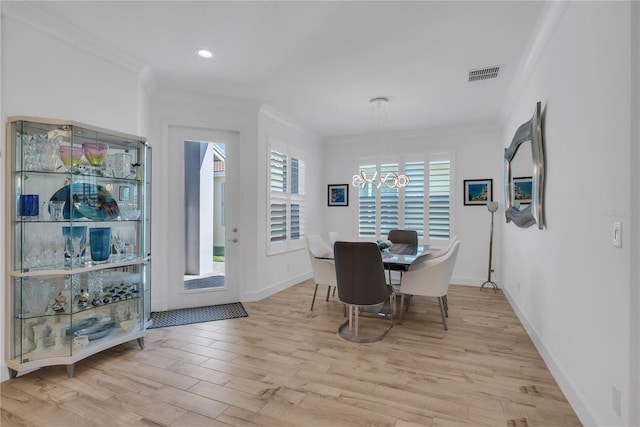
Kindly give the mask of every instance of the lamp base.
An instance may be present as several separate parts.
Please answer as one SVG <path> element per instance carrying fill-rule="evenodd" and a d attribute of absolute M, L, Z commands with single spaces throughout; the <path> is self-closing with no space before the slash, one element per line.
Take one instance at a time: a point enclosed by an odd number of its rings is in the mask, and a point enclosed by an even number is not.
<path fill-rule="evenodd" d="M 486 286 L 484 285 L 490 284 L 493 288 L 495 292 L 498 292 L 498 288 L 499 289 L 496 283 L 492 281 L 488 280 L 481 285 L 480 290 L 481 290 Z"/>

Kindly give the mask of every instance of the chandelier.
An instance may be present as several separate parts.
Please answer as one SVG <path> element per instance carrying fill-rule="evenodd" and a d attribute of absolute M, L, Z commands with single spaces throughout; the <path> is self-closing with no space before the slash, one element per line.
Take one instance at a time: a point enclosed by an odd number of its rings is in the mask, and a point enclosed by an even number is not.
<path fill-rule="evenodd" d="M 352 183 L 353 187 L 365 187 L 369 184 L 379 189 L 383 184 L 388 188 L 401 188 L 407 186 L 409 183 L 409 177 L 406 175 L 389 172 L 384 174 L 376 169 L 370 177 L 361 169 L 358 174 L 354 175 Z M 384 97 L 377 97 L 370 100 L 371 107 L 380 110 L 385 110 L 386 114 L 386 104 L 388 103 L 388 99 Z M 380 143 L 379 141 L 380 137 L 379 124 L 380 120 L 378 119 L 377 139 L 378 151 Z"/>

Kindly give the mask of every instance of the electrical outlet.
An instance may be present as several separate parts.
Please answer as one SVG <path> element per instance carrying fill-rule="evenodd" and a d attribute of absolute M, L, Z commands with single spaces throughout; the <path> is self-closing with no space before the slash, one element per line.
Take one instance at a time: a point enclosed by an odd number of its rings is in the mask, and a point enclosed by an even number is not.
<path fill-rule="evenodd" d="M 612 407 L 615 413 L 619 416 L 621 416 L 621 391 L 614 386 L 612 386 Z"/>

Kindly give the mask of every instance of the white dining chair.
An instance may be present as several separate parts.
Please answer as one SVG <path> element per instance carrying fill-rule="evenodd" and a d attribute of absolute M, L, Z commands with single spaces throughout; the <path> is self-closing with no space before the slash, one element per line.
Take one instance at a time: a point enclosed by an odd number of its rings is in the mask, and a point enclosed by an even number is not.
<path fill-rule="evenodd" d="M 397 323 L 402 323 L 402 319 L 405 301 L 405 295 L 413 295 L 437 297 L 443 322 L 444 329 L 448 330 L 446 319 L 448 316 L 448 304 L 446 304 L 446 297 L 457 255 L 459 247 L 462 242 L 458 239 L 447 253 L 437 258 L 426 258 L 411 265 L 408 271 L 404 273 L 400 287 L 401 297 L 399 318 Z"/>
<path fill-rule="evenodd" d="M 310 311 L 313 311 L 317 292 L 319 285 L 328 285 L 326 300 L 327 302 L 331 293 L 331 289 L 337 287 L 335 268 L 335 264 L 333 259 L 333 250 L 324 242 L 320 236 L 316 234 L 307 236 L 307 247 L 314 277 L 315 287 Z"/>
<path fill-rule="evenodd" d="M 328 232 L 331 247 L 333 248 L 335 242 L 341 240 L 339 233 L 335 231 Z"/>
<path fill-rule="evenodd" d="M 431 259 L 439 257 L 447 253 L 453 246 L 455 242 L 459 240 L 460 239 L 456 236 L 452 236 L 454 237 L 451 237 L 447 246 L 443 247 L 431 247 L 429 248 L 435 250 L 429 254 L 429 258 Z"/>

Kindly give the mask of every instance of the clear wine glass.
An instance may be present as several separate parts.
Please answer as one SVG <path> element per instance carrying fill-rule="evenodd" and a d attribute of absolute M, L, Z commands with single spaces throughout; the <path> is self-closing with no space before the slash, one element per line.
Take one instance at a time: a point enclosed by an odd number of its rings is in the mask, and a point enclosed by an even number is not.
<path fill-rule="evenodd" d="M 112 234 L 111 237 L 113 246 L 116 253 L 115 259 L 122 259 L 124 256 L 120 254 L 127 250 L 126 249 L 126 242 L 122 239 L 120 230 L 112 230 Z"/>
<path fill-rule="evenodd" d="M 127 227 L 122 230 L 118 233 L 120 237 L 123 241 L 125 246 L 125 259 L 131 259 L 136 257 L 134 250 L 136 243 L 136 232 L 135 228 L 131 227 Z"/>
<path fill-rule="evenodd" d="M 86 243 L 83 246 L 83 236 L 73 236 L 72 239 L 72 258 L 77 265 L 83 265 L 82 254 L 85 249 Z"/>

